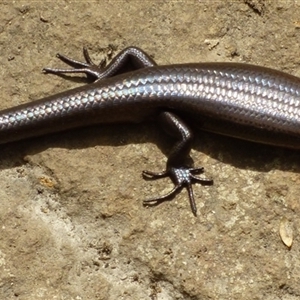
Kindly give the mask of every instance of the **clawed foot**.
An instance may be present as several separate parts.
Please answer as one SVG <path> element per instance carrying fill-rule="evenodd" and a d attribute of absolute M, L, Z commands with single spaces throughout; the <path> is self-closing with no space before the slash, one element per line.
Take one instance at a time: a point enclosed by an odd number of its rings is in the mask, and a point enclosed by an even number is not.
<path fill-rule="evenodd" d="M 92 60 L 88 52 L 87 48 L 83 47 L 83 53 L 85 60 L 85 62 L 81 62 L 73 59 L 61 54 L 57 54 L 57 58 L 58 58 L 65 63 L 74 68 L 75 69 L 70 69 L 48 68 L 44 68 L 42 72 L 56 74 L 79 73 L 83 73 L 87 75 L 88 77 L 92 77 L 95 81 L 100 79 L 104 77 L 103 73 L 103 69 L 104 69 L 106 65 L 106 61 L 107 60 L 103 59 L 98 66 Z"/>
<path fill-rule="evenodd" d="M 184 187 L 186 187 L 188 191 L 190 204 L 192 212 L 196 217 L 197 210 L 192 187 L 192 183 L 196 182 L 202 185 L 213 185 L 213 180 L 202 178 L 195 176 L 196 175 L 204 173 L 204 168 L 170 168 L 163 172 L 157 173 L 149 171 L 143 171 L 144 178 L 151 179 L 157 179 L 165 177 L 170 177 L 175 185 L 171 191 L 165 195 L 149 199 L 143 201 L 144 205 L 154 205 L 166 200 L 172 197 Z"/>

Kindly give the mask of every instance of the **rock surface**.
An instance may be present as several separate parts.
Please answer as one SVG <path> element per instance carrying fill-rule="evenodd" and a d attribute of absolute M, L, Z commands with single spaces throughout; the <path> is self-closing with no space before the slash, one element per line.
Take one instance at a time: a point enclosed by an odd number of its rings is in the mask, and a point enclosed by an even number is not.
<path fill-rule="evenodd" d="M 299 153 L 235 140 L 210 134 L 197 133 L 191 155 L 196 165 L 205 165 L 206 175 L 214 179 L 215 185 L 209 187 L 193 186 L 199 213 L 197 218 L 191 214 L 186 191 L 182 191 L 174 200 L 149 208 L 142 207 L 142 200 L 166 192 L 173 187 L 169 180 L 149 182 L 141 178 L 142 169 L 163 170 L 172 142 L 156 124 L 129 125 L 95 126 L 1 146 L 0 217 L 1 222 L 0 247 L 0 299 L 147 299 L 151 300 L 192 299 L 280 299 L 291 300 L 300 299 L 300 238 L 300 167 Z M 16 1 L 0 3 L 1 110 L 87 83 L 84 78 L 76 77 L 71 80 L 41 73 L 42 67 L 64 66 L 54 57 L 57 52 L 82 60 L 82 46 L 87 46 L 94 60 L 109 59 L 125 47 L 132 45 L 140 47 L 153 56 L 159 64 L 214 61 L 246 62 L 279 69 L 299 76 L 300 8 L 296 1 L 240 1 L 95 1 L 91 2 L 69 1 L 42 2 Z M 280 221 L 284 218 L 293 230 L 294 238 L 291 250 L 284 245 L 279 234 Z"/>

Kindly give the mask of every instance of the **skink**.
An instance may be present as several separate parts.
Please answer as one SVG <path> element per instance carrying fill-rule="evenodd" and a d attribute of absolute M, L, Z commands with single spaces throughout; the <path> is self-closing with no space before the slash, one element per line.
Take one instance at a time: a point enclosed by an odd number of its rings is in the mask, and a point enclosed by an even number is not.
<path fill-rule="evenodd" d="M 195 216 L 197 211 L 191 183 L 212 184 L 212 180 L 206 179 L 196 175 L 203 173 L 203 168 L 193 168 L 187 165 L 185 161 L 191 149 L 192 133 L 186 122 L 195 125 L 201 130 L 211 131 L 248 140 L 292 148 L 300 148 L 300 78 L 272 69 L 245 64 L 229 63 L 203 63 L 159 66 L 143 51 L 134 47 L 129 47 L 120 52 L 106 67 L 104 61 L 98 66 L 93 63 L 86 49 L 83 51 L 86 62 L 80 62 L 59 54 L 58 57 L 73 69 L 61 69 L 45 68 L 45 72 L 54 74 L 83 73 L 94 79 L 93 83 L 0 112 L 0 144 L 73 128 L 101 123 L 140 122 L 146 120 L 159 120 L 165 131 L 177 139 L 168 158 L 165 171 L 158 173 L 143 170 L 144 177 L 154 179 L 169 176 L 174 183 L 174 188 L 166 195 L 145 200 L 144 204 L 149 205 L 156 204 L 172 196 L 183 187 L 187 188 L 192 211 Z"/>

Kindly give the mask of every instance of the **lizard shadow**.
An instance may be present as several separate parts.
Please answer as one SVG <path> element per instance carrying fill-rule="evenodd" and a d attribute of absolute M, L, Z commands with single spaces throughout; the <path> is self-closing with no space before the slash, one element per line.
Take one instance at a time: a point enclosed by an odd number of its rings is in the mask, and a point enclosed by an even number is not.
<path fill-rule="evenodd" d="M 203 152 L 212 158 L 222 162 L 233 166 L 238 169 L 250 170 L 262 172 L 267 172 L 276 169 L 298 173 L 300 173 L 299 156 L 299 151 L 290 149 L 257 143 L 211 133 L 201 132 L 200 135 L 202 137 L 197 136 L 194 149 L 198 151 Z"/>
<path fill-rule="evenodd" d="M 117 147 L 122 145 L 151 143 L 156 144 L 163 154 L 167 157 L 174 144 L 175 140 L 163 133 L 155 123 L 144 123 L 138 124 L 124 124 L 96 125 L 48 135 L 2 145 L 0 145 L 1 156 L 0 163 L 0 170 L 23 165 L 27 162 L 23 159 L 27 155 L 33 155 L 41 152 L 49 148 L 84 149 L 100 145 Z M 199 132 L 195 137 L 192 148 L 207 155 L 212 158 L 225 164 L 229 164 L 239 169 L 244 169 L 265 172 L 275 169 L 300 173 L 299 156 L 299 151 L 269 146 L 204 132 Z M 196 166 L 201 166 L 201 162 L 191 159 L 188 160 Z M 162 169 L 166 168 L 165 167 L 166 158 L 162 164 Z M 151 165 L 145 168 L 151 169 Z M 204 167 L 208 169 L 209 165 Z"/>

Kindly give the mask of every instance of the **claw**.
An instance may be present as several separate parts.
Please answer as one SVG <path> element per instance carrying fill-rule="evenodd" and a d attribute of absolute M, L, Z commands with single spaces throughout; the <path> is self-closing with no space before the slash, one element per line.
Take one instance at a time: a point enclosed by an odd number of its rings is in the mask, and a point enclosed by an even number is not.
<path fill-rule="evenodd" d="M 187 184 L 187 187 L 189 198 L 191 209 L 195 217 L 197 214 L 197 209 L 196 204 L 194 199 L 194 195 L 193 191 L 192 186 L 191 184 Z"/>
<path fill-rule="evenodd" d="M 206 178 L 199 178 L 193 174 L 200 174 L 204 173 L 204 168 L 171 168 L 165 171 L 156 173 L 157 172 L 145 171 L 142 173 L 145 178 L 152 179 L 157 179 L 167 177 L 169 176 L 175 184 L 174 188 L 168 193 L 162 196 L 160 196 L 149 199 L 143 201 L 144 205 L 154 205 L 164 201 L 172 197 L 180 190 L 184 187 L 186 187 L 188 192 L 191 209 L 195 217 L 197 213 L 197 209 L 195 201 L 192 187 L 192 183 L 195 182 L 199 183 L 203 185 L 212 185 L 214 181 Z"/>
<path fill-rule="evenodd" d="M 90 57 L 88 50 L 86 47 L 83 47 L 83 54 L 85 59 L 88 66 L 93 65 L 95 65 L 91 58 Z"/>
<path fill-rule="evenodd" d="M 144 170 L 142 173 L 143 177 L 150 179 L 154 179 L 163 178 L 169 176 L 169 173 L 166 171 L 160 172 L 156 172 L 148 171 Z"/>
<path fill-rule="evenodd" d="M 88 61 L 84 62 L 78 61 L 62 54 L 59 53 L 55 56 L 63 62 L 67 64 L 72 67 L 77 68 L 89 67 L 91 63 L 91 62 Z"/>
<path fill-rule="evenodd" d="M 83 54 L 85 61 L 86 62 L 81 62 L 64 55 L 58 53 L 56 56 L 62 61 L 73 68 L 73 69 L 48 68 L 44 68 L 43 71 L 44 73 L 61 74 L 68 74 L 83 73 L 90 77 L 94 78 L 94 82 L 95 81 L 103 77 L 103 68 L 104 68 L 106 64 L 106 60 L 104 58 L 100 63 L 98 67 L 92 60 L 86 47 L 84 47 L 83 50 Z"/>
<path fill-rule="evenodd" d="M 102 69 L 104 69 L 106 67 L 107 63 L 106 58 L 104 58 L 100 61 L 99 65 L 99 68 Z"/>
<path fill-rule="evenodd" d="M 204 167 L 199 167 L 197 168 L 189 168 L 188 170 L 193 174 L 203 174 L 204 172 Z"/>
<path fill-rule="evenodd" d="M 161 202 L 168 199 L 168 198 L 173 196 L 178 190 L 182 188 L 181 186 L 177 185 L 170 191 L 170 192 L 162 196 L 154 197 L 156 198 L 147 199 L 143 201 L 144 204 L 151 203 L 149 204 L 153 203 L 155 204 L 157 202 Z"/>

